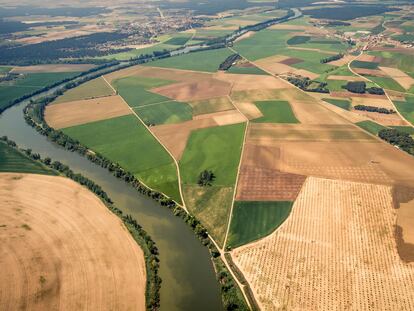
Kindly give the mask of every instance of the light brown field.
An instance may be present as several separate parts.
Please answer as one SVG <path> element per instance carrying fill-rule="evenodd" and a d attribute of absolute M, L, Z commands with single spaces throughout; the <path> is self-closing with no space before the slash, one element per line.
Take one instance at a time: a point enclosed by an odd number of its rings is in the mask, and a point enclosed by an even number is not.
<path fill-rule="evenodd" d="M 372 62 L 380 62 L 380 58 L 379 57 L 367 54 L 363 54 L 359 56 L 358 55 L 358 59 L 359 61 Z"/>
<path fill-rule="evenodd" d="M 19 66 L 15 67 L 10 71 L 13 73 L 34 73 L 55 72 L 79 72 L 86 71 L 90 69 L 95 67 L 95 65 L 89 64 L 48 64 L 44 65 L 24 66 Z"/>
<path fill-rule="evenodd" d="M 250 102 L 268 100 L 285 100 L 291 102 L 311 103 L 313 104 L 318 102 L 310 95 L 295 88 L 291 87 L 290 88 L 276 89 L 249 90 L 241 91 L 232 91 L 231 98 L 236 102 Z"/>
<path fill-rule="evenodd" d="M 263 115 L 262 113 L 254 103 L 248 102 L 235 102 L 234 105 L 250 120 L 262 117 Z"/>
<path fill-rule="evenodd" d="M 357 68 L 353 68 L 352 70 L 357 73 L 361 75 L 370 75 L 380 77 L 387 77 L 387 74 L 382 71 L 377 69 L 373 69 Z"/>
<path fill-rule="evenodd" d="M 225 82 L 230 82 L 232 85 L 232 91 L 254 90 L 269 89 L 294 88 L 290 84 L 286 82 L 281 79 L 275 79 L 274 77 L 262 75 L 232 74 L 221 72 L 219 72 L 213 77 Z"/>
<path fill-rule="evenodd" d="M 228 96 L 225 96 L 221 97 L 211 98 L 206 100 L 192 101 L 188 102 L 188 103 L 193 109 L 193 115 L 197 115 L 207 113 L 219 112 L 222 111 L 231 110 L 235 109 Z"/>
<path fill-rule="evenodd" d="M 351 97 L 352 102 L 352 106 L 360 105 L 373 106 L 381 108 L 392 109 L 394 109 L 394 107 L 390 101 L 385 97 L 378 97 L 378 96 L 373 98 L 365 97 Z"/>
<path fill-rule="evenodd" d="M 351 81 L 367 81 L 363 78 L 358 76 L 344 76 L 336 75 L 335 75 L 328 76 L 327 80 L 334 80 Z"/>
<path fill-rule="evenodd" d="M 374 112 L 363 111 L 357 110 L 353 110 L 354 113 L 368 118 L 382 125 L 387 126 L 404 126 L 408 124 L 396 113 L 392 114 L 385 114 Z"/>
<path fill-rule="evenodd" d="M 298 101 L 291 101 L 290 103 L 293 111 L 296 117 L 301 123 L 306 124 L 345 124 L 348 122 L 344 118 L 334 113 L 330 110 L 323 106 L 318 103 L 310 103 Z"/>
<path fill-rule="evenodd" d="M 252 36 L 257 32 L 252 31 L 248 31 L 248 32 L 239 37 L 234 41 L 237 42 L 238 42 L 244 39 L 250 38 Z"/>
<path fill-rule="evenodd" d="M 203 100 L 218 97 L 229 95 L 231 88 L 231 84 L 216 79 L 210 78 L 212 79 L 205 79 L 192 82 L 185 82 L 168 85 L 151 89 L 152 92 L 160 94 L 167 97 L 172 98 L 179 101 L 192 101 Z"/>
<path fill-rule="evenodd" d="M 143 253 L 118 217 L 112 214 L 99 199 L 85 188 L 66 178 L 40 175 L 2 173 L 0 177 L 0 217 L 1 221 L 0 234 L 0 263 L 2 270 L 0 277 L 0 309 L 5 310 L 27 309 L 34 310 L 80 310 L 107 309 L 126 310 L 130 309 L 145 310 L 146 271 Z"/>
<path fill-rule="evenodd" d="M 287 64 L 291 58 L 278 55 L 274 55 L 276 56 L 272 56 L 257 60 L 253 63 L 258 66 L 256 67 L 262 68 L 268 72 L 277 75 L 290 73 L 294 73 L 303 76 L 308 77 L 311 79 L 316 79 L 319 75 L 304 69 L 298 69 Z"/>
<path fill-rule="evenodd" d="M 353 55 L 347 55 L 340 59 L 335 61 L 329 62 L 330 65 L 332 65 L 340 67 L 347 64 L 355 58 Z"/>
<path fill-rule="evenodd" d="M 301 76 L 310 78 L 312 80 L 317 79 L 319 76 L 319 74 L 314 73 L 310 71 L 303 69 L 296 69 L 294 72 L 294 74 L 299 75 Z"/>
<path fill-rule="evenodd" d="M 246 117 L 238 111 L 236 110 L 227 110 L 229 111 L 225 111 L 213 113 L 198 115 L 193 118 L 194 120 L 198 120 L 211 119 L 218 125 L 220 126 L 233 124 L 240 123 L 247 121 Z"/>
<path fill-rule="evenodd" d="M 248 130 L 247 143 L 263 146 L 278 148 L 279 152 L 275 153 L 269 168 L 284 172 L 302 175 L 362 182 L 366 182 L 390 185 L 395 184 L 414 187 L 414 174 L 411 173 L 414 166 L 414 158 L 406 153 L 399 150 L 392 146 L 382 142 L 365 133 L 357 127 L 350 125 L 339 125 L 271 124 L 251 124 Z M 270 161 L 261 158 L 258 162 Z"/>
<path fill-rule="evenodd" d="M 115 80 L 121 78 L 131 76 L 140 76 L 152 78 L 156 78 L 174 81 L 181 82 L 192 82 L 205 79 L 210 79 L 213 74 L 209 73 L 198 72 L 186 70 L 175 69 L 155 67 L 139 66 L 134 66 L 125 69 L 113 72 L 109 74 L 105 75 L 106 80 L 110 83 Z"/>
<path fill-rule="evenodd" d="M 333 97 L 346 98 L 354 98 L 358 97 L 361 98 L 380 99 L 384 99 L 388 98 L 384 95 L 379 95 L 364 93 L 366 94 L 359 94 L 346 91 L 342 92 L 336 91 L 338 92 L 331 92 L 331 96 Z"/>
<path fill-rule="evenodd" d="M 150 128 L 151 130 L 168 150 L 170 151 L 176 160 L 180 159 L 184 151 L 189 137 L 192 131 L 198 129 L 212 127 L 219 125 L 211 118 L 199 120 L 192 120 L 176 124 L 168 124 L 155 126 Z"/>
<path fill-rule="evenodd" d="M 237 186 L 236 200 L 259 201 L 294 201 L 298 194 L 305 179 L 305 176 L 281 172 L 274 169 L 275 165 L 274 162 L 279 152 L 278 148 L 269 147 L 250 144 L 246 144 L 244 150 L 241 169 Z"/>
<path fill-rule="evenodd" d="M 305 183 L 295 203 L 288 219 L 271 235 L 257 242 L 236 249 L 231 253 L 234 261 L 244 274 L 263 310 L 414 310 L 414 266 L 401 261 L 398 255 L 394 238 L 394 228 L 396 213 L 392 205 L 391 187 L 386 186 L 330 180 L 309 177 Z"/>
<path fill-rule="evenodd" d="M 402 71 L 398 69 L 389 67 L 379 67 L 379 68 L 393 79 L 398 82 L 401 86 L 407 90 L 409 90 L 412 85 L 414 85 L 414 80 L 413 78 Z"/>
<path fill-rule="evenodd" d="M 90 122 L 108 119 L 129 114 L 132 113 L 128 105 L 124 102 L 120 96 L 116 95 L 117 96 L 111 96 L 99 98 L 84 100 L 62 103 L 47 106 L 45 112 L 45 119 L 48 124 L 55 129 L 59 129 L 77 125 L 85 124 Z"/>

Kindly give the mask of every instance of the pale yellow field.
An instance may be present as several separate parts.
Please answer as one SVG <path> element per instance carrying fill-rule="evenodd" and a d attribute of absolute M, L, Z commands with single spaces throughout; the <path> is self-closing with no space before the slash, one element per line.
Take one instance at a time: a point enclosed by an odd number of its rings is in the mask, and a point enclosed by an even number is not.
<path fill-rule="evenodd" d="M 0 255 L 0 310 L 146 310 L 145 304 L 146 271 L 143 253 L 119 218 L 112 214 L 96 196 L 80 185 L 68 179 L 61 177 L 25 174 L 2 173 L 0 177 Z"/>
<path fill-rule="evenodd" d="M 401 261 L 398 255 L 394 238 L 394 226 L 396 218 L 390 187 L 309 177 L 305 183 L 294 205 L 291 215 L 277 231 L 260 241 L 238 248 L 232 252 L 233 259 L 244 274 L 263 310 L 414 310 L 414 266 Z"/>

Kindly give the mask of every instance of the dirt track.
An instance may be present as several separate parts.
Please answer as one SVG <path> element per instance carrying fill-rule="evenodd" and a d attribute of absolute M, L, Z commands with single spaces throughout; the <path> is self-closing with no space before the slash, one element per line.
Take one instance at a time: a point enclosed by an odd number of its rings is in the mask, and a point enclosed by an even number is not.
<path fill-rule="evenodd" d="M 233 258 L 248 280 L 263 310 L 414 310 L 414 266 L 401 261 L 398 256 L 394 239 L 394 224 L 397 216 L 392 204 L 391 187 L 321 179 L 312 177 L 307 180 L 294 205 L 291 215 L 277 231 L 260 241 L 239 248 L 233 251 Z"/>
<path fill-rule="evenodd" d="M 40 175 L 0 173 L 0 264 L 2 271 L 0 275 L 0 310 L 15 310 L 19 309 L 38 310 L 145 310 L 145 296 L 146 274 L 143 253 L 120 220 L 107 209 L 98 198 L 85 188 L 66 178 Z"/>

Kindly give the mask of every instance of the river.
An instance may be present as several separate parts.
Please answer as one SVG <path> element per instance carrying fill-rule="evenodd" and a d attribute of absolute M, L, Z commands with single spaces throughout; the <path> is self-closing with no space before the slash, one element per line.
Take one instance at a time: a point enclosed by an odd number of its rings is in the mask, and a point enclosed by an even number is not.
<path fill-rule="evenodd" d="M 0 116 L 0 136 L 6 135 L 23 148 L 29 148 L 43 157 L 47 156 L 68 165 L 76 172 L 81 173 L 103 187 L 103 188 L 113 200 L 115 205 L 125 213 L 131 214 L 148 233 L 155 242 L 160 252 L 160 275 L 162 279 L 161 294 L 161 310 L 169 311 L 182 310 L 223 310 L 221 296 L 208 250 L 199 241 L 194 234 L 180 218 L 175 217 L 171 211 L 162 207 L 155 202 L 140 194 L 130 186 L 112 175 L 106 170 L 94 164 L 78 154 L 66 150 L 49 141 L 24 122 L 22 109 L 26 103 L 21 103 L 6 110 Z"/>

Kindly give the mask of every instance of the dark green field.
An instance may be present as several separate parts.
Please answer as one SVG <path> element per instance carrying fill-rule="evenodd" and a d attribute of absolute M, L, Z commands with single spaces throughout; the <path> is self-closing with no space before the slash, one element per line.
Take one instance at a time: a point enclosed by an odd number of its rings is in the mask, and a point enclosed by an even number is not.
<path fill-rule="evenodd" d="M 3 142 L 0 142 L 0 172 L 9 172 L 30 173 L 37 174 L 56 175 L 54 171 L 50 170 L 45 166 L 38 162 L 32 160 L 22 153 L 9 146 Z"/>
<path fill-rule="evenodd" d="M 245 127 L 245 123 L 232 125 L 215 127 L 197 130 L 192 132 L 183 155 L 180 161 L 181 175 L 183 184 L 197 184 L 199 173 L 203 170 L 212 170 L 216 178 L 212 185 L 229 186 L 233 186 L 235 182 L 241 151 Z"/>
<path fill-rule="evenodd" d="M 281 225 L 287 218 L 290 214 L 293 202 L 284 201 L 276 202 L 244 201 L 237 201 L 234 206 L 232 216 L 228 240 L 227 244 L 233 248 L 259 239 L 268 235 Z"/>
<path fill-rule="evenodd" d="M 412 135 L 414 135 L 414 128 L 410 126 L 392 126 L 390 127 L 396 129 L 400 132 L 406 133 Z"/>
<path fill-rule="evenodd" d="M 261 123 L 299 123 L 294 114 L 290 105 L 288 101 L 260 101 L 255 103 L 264 116 L 257 119 L 252 120 L 252 122 Z"/>
<path fill-rule="evenodd" d="M 149 186 L 170 196 L 179 202 L 178 180 L 175 167 L 172 159 L 166 151 L 139 121 L 136 117 L 132 115 L 124 116 L 63 129 L 64 133 L 76 139 L 96 152 L 98 152 L 113 161 L 118 163 L 124 168 L 132 173 Z"/>
<path fill-rule="evenodd" d="M 55 83 L 64 79 L 69 78 L 75 76 L 80 73 L 74 72 L 68 72 L 66 73 L 39 73 L 27 74 L 23 77 L 11 82 L 4 82 L 0 83 L 0 108 L 7 106 L 9 102 L 10 102 L 23 96 L 23 95 L 30 94 L 48 85 Z"/>
<path fill-rule="evenodd" d="M 324 101 L 341 108 L 345 110 L 350 110 L 351 106 L 351 102 L 348 100 L 343 99 L 339 99 L 323 98 Z"/>
<path fill-rule="evenodd" d="M 406 96 L 406 102 L 398 101 L 394 101 L 394 103 L 398 111 L 412 124 L 414 124 L 414 96 Z"/>
<path fill-rule="evenodd" d="M 368 120 L 366 121 L 362 121 L 355 124 L 364 129 L 372 134 L 376 135 L 378 134 L 380 130 L 387 128 L 375 122 Z"/>
<path fill-rule="evenodd" d="M 371 69 L 378 69 L 379 63 L 373 62 L 371 62 L 361 61 L 356 60 L 352 62 L 351 65 L 354 68 Z"/>
<path fill-rule="evenodd" d="M 243 67 L 233 66 L 226 72 L 234 74 L 246 74 L 263 75 L 267 75 L 269 74 L 265 72 L 259 68 L 255 67 Z"/>
<path fill-rule="evenodd" d="M 366 77 L 380 86 L 380 87 L 388 90 L 392 90 L 400 92 L 405 92 L 405 89 L 393 79 L 389 77 L 382 77 L 368 76 Z"/>
<path fill-rule="evenodd" d="M 170 101 L 170 99 L 161 95 L 148 91 L 149 89 L 166 85 L 173 83 L 174 82 L 160 79 L 139 77 L 135 76 L 130 76 L 132 77 L 127 77 L 118 79 L 112 82 L 113 86 L 128 104 L 129 106 L 134 107 L 138 107 L 156 103 Z"/>
<path fill-rule="evenodd" d="M 289 45 L 297 45 L 307 43 L 309 40 L 310 42 L 311 37 L 307 36 L 295 36 L 291 38 L 287 41 L 288 46 Z"/>

